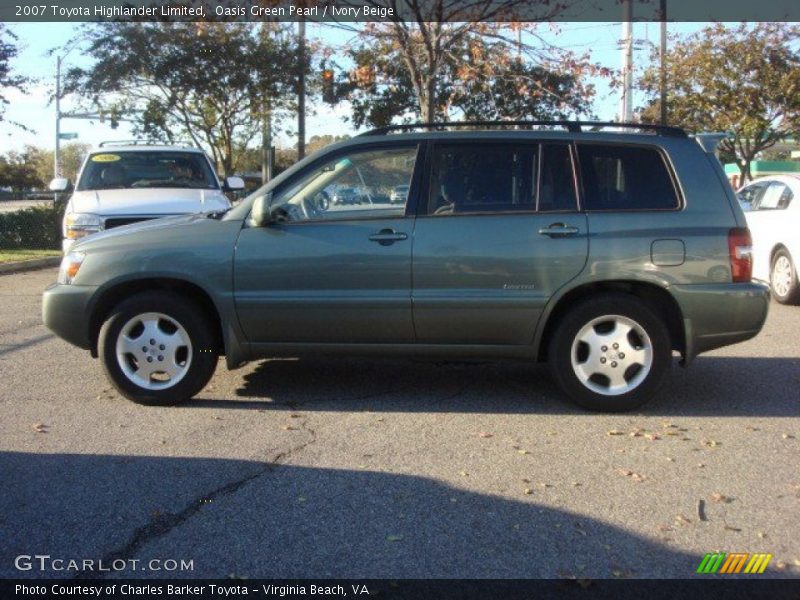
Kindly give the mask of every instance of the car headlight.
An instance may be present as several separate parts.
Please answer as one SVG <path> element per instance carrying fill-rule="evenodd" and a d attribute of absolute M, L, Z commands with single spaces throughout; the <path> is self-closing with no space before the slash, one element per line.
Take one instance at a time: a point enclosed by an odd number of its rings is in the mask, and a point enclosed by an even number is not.
<path fill-rule="evenodd" d="M 99 215 L 85 213 L 70 213 L 65 216 L 64 223 L 64 238 L 74 240 L 99 231 L 103 230 L 103 222 Z"/>
<path fill-rule="evenodd" d="M 85 258 L 85 253 L 83 252 L 74 251 L 66 254 L 62 260 L 59 271 L 57 282 L 63 285 L 68 285 L 72 284 Z"/>

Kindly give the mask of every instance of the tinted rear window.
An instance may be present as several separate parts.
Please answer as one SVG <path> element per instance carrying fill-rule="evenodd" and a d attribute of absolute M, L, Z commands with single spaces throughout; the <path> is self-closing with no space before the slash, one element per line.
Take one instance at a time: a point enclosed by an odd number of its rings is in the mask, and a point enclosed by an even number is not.
<path fill-rule="evenodd" d="M 658 150 L 654 148 L 597 144 L 579 144 L 578 149 L 585 200 L 586 210 L 656 210 L 675 209 L 679 207 L 679 200 L 666 163 Z"/>

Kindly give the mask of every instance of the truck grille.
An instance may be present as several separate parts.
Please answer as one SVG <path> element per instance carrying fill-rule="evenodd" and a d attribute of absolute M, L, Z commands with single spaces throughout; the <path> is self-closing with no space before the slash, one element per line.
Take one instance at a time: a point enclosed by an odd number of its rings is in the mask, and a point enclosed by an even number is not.
<path fill-rule="evenodd" d="M 153 219 L 154 217 L 121 217 L 119 218 L 107 218 L 105 221 L 105 229 L 108 229 L 121 226 L 139 222 Z"/>

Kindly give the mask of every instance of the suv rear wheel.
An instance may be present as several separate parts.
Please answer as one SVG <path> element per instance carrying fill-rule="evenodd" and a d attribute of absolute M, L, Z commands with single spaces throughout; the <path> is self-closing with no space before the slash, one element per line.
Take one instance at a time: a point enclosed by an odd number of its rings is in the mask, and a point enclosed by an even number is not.
<path fill-rule="evenodd" d="M 623 294 L 605 294 L 585 301 L 575 307 L 562 319 L 555 332 L 550 346 L 548 359 L 553 376 L 559 386 L 576 404 L 593 411 L 620 412 L 638 408 L 653 396 L 671 360 L 671 345 L 667 328 L 644 302 L 635 297 Z"/>
<path fill-rule="evenodd" d="M 115 307 L 102 326 L 99 337 L 99 350 L 105 372 L 115 387 L 123 396 L 137 403 L 152 405 L 169 405 L 191 398 L 207 384 L 216 368 L 217 359 L 211 327 L 204 313 L 192 303 L 179 295 L 168 293 L 145 292 L 129 298 Z"/>

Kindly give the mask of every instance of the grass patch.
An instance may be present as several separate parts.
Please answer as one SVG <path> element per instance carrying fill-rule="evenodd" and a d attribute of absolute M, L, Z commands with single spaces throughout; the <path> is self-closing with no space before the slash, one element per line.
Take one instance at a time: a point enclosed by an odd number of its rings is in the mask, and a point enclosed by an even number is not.
<path fill-rule="evenodd" d="M 4 250 L 0 249 L 0 264 L 4 263 L 21 261 L 26 260 L 40 258 L 52 257 L 61 255 L 60 250 L 51 250 L 47 249 L 43 250 L 39 249 L 12 249 Z"/>

